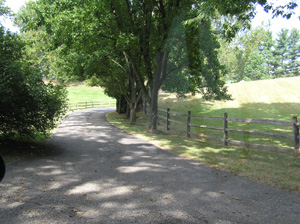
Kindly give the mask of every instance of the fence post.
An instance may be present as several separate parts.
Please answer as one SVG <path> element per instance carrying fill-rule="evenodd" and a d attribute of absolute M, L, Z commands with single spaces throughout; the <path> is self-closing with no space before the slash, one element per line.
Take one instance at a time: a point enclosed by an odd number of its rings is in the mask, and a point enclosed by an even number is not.
<path fill-rule="evenodd" d="M 170 122 L 169 121 L 170 117 L 170 113 L 168 112 L 170 112 L 170 108 L 167 108 L 167 130 L 170 130 Z"/>
<path fill-rule="evenodd" d="M 76 108 L 78 111 L 78 102 L 76 102 Z"/>
<path fill-rule="evenodd" d="M 87 100 L 85 103 L 85 109 L 87 109 Z"/>
<path fill-rule="evenodd" d="M 91 104 L 92 102 L 92 108 L 94 108 L 94 104 L 92 100 Z"/>
<path fill-rule="evenodd" d="M 297 122 L 297 118 L 295 115 L 293 118 L 293 125 L 294 141 L 294 147 L 295 153 L 294 155 L 295 157 L 299 155 L 299 123 Z"/>
<path fill-rule="evenodd" d="M 187 122 L 187 137 L 190 138 L 190 129 L 191 115 L 191 111 L 188 111 Z"/>
<path fill-rule="evenodd" d="M 228 130 L 227 132 L 228 124 L 228 120 L 227 122 L 228 114 L 226 113 L 224 113 L 224 138 L 223 136 L 224 142 L 224 146 L 227 146 L 228 144 L 228 140 L 227 142 L 228 138 Z"/>

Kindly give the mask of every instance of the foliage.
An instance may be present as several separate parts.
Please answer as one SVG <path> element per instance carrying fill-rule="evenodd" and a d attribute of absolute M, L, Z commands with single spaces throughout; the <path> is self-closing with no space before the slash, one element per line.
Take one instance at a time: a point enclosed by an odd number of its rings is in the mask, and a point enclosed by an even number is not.
<path fill-rule="evenodd" d="M 5 7 L 4 4 L 6 0 L 0 0 L 0 16 L 10 16 L 12 13 L 9 7 Z"/>
<path fill-rule="evenodd" d="M 101 81 L 96 75 L 95 73 L 93 76 L 85 81 L 87 86 L 93 87 L 94 86 L 101 86 L 102 82 Z"/>
<path fill-rule="evenodd" d="M 1 25 L 0 30 L 0 115 L 0 137 L 5 138 L 20 138 L 33 137 L 37 134 L 41 133 L 46 134 L 49 129 L 53 129 L 57 121 L 64 113 L 63 106 L 65 102 L 65 92 L 62 86 L 55 86 L 50 83 L 46 84 L 43 82 L 41 74 L 37 70 L 32 68 L 23 58 L 24 53 L 23 48 L 24 44 L 16 34 L 11 34 L 8 30 L 6 33 Z"/>
<path fill-rule="evenodd" d="M 157 100 L 158 92 L 167 77 L 173 73 L 184 75 L 189 82 L 189 87 L 184 90 L 194 92 L 201 91 L 205 98 L 223 99 L 228 98 L 223 77 L 224 71 L 217 58 L 218 44 L 210 21 L 217 16 L 223 16 L 219 25 L 221 34 L 227 39 L 232 39 L 243 25 L 248 26 L 254 14 L 254 4 L 258 2 L 261 6 L 266 4 L 266 0 L 234 1 L 235 2 L 209 0 L 201 1 L 197 0 L 137 1 L 122 0 L 102 1 L 89 0 L 85 1 L 75 1 L 67 0 L 63 2 L 48 0 L 39 0 L 26 6 L 18 16 L 18 22 L 26 32 L 40 29 L 46 32 L 48 41 L 44 47 L 46 52 L 55 52 L 54 60 L 57 64 L 56 73 L 65 77 L 77 77 L 83 80 L 96 74 L 101 80 L 104 87 L 109 88 L 108 92 L 116 97 L 124 96 L 130 107 L 130 111 L 134 114 L 142 94 L 151 105 L 152 113 L 149 124 L 149 129 L 156 130 Z M 232 24 L 228 22 L 228 17 L 235 17 L 236 22 Z M 185 40 L 178 35 L 182 30 L 185 34 Z M 182 51 L 183 55 L 178 58 L 178 53 Z"/>
<path fill-rule="evenodd" d="M 300 34 L 298 30 L 294 28 L 293 30 L 283 29 L 278 33 L 278 37 L 274 40 L 272 33 L 268 26 L 262 26 L 243 33 L 239 37 L 235 38 L 233 42 L 229 43 L 225 42 L 221 42 L 222 44 L 220 56 L 220 61 L 225 64 L 227 73 L 226 80 L 232 82 L 238 82 L 242 80 L 255 80 L 275 78 L 294 76 L 299 75 L 300 62 L 299 64 L 300 54 Z"/>
<path fill-rule="evenodd" d="M 245 81 L 256 80 L 264 79 L 264 78 L 269 76 L 266 64 L 265 58 L 263 58 L 259 51 L 253 51 L 249 56 L 247 63 L 245 63 L 245 72 L 244 79 Z"/>

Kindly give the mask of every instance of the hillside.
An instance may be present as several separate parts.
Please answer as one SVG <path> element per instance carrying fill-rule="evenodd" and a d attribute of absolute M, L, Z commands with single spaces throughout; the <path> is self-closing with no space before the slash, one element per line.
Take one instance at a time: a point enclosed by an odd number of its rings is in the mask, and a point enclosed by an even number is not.
<path fill-rule="evenodd" d="M 269 80 L 264 80 L 247 82 L 243 82 L 227 85 L 229 93 L 233 96 L 233 100 L 229 101 L 213 102 L 205 101 L 201 100 L 201 96 L 189 96 L 186 98 L 177 99 L 175 94 L 162 93 L 160 97 L 160 107 L 164 108 L 169 107 L 182 112 L 186 112 L 188 110 L 192 110 L 193 114 L 211 116 L 223 116 L 224 111 L 228 113 L 230 117 L 256 118 L 267 119 L 273 119 L 290 121 L 293 116 L 300 116 L 300 96 L 299 91 L 300 81 L 300 77 L 293 77 L 289 78 L 284 78 Z"/>
<path fill-rule="evenodd" d="M 300 103 L 300 97 L 298 88 L 300 84 L 300 77 L 292 77 L 288 78 L 283 78 L 268 80 L 263 80 L 247 82 L 242 82 L 228 85 L 228 89 L 230 93 L 235 98 L 235 102 L 243 104 L 244 103 L 289 103 L 293 102 Z"/>

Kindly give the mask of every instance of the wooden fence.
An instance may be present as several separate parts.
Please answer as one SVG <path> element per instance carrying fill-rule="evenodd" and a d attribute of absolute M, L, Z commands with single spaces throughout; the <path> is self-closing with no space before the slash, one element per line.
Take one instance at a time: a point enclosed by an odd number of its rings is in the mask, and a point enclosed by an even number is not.
<path fill-rule="evenodd" d="M 245 119 L 237 118 L 228 118 L 228 114 L 224 112 L 224 117 L 202 117 L 192 116 L 191 111 L 188 111 L 186 114 L 172 111 L 168 108 L 167 110 L 157 109 L 165 115 L 158 115 L 158 121 L 159 125 L 164 125 L 167 130 L 173 130 L 186 133 L 187 137 L 193 136 L 210 139 L 223 142 L 224 146 L 226 146 L 229 144 L 248 147 L 272 150 L 283 152 L 293 152 L 296 157 L 299 153 L 299 124 L 297 120 L 297 117 L 293 117 L 291 122 L 279 121 L 275 120 L 257 119 L 253 119 L 249 118 Z M 253 135 L 264 136 L 276 138 L 290 139 L 288 140 L 293 142 L 294 148 L 287 148 L 271 146 L 270 145 L 258 144 L 242 141 L 233 140 L 228 137 L 230 132 L 240 133 L 245 134 Z M 245 130 L 234 128 L 230 128 L 229 125 L 230 122 L 235 123 L 257 124 L 268 125 L 272 125 L 276 127 L 280 126 L 284 126 L 291 127 L 291 135 L 279 133 L 264 132 L 260 131 L 250 130 Z M 200 132 L 196 133 L 191 131 L 191 127 L 201 129 L 210 129 L 219 131 L 223 133 L 223 138 L 211 135 L 201 134 Z M 199 124 L 192 123 L 198 120 L 216 120 L 222 122 L 222 127 L 218 126 L 199 125 Z M 176 115 L 176 117 L 185 117 L 185 122 L 173 119 L 170 115 Z M 180 125 L 185 127 L 184 129 L 180 129 L 176 128 L 174 124 Z"/>
<path fill-rule="evenodd" d="M 97 108 L 101 108 L 114 107 L 116 102 L 115 100 L 104 100 L 106 101 L 102 101 L 94 102 L 96 101 L 87 102 L 89 101 L 81 102 L 68 102 L 66 105 L 67 109 L 70 110 L 77 110 L 86 109 Z"/>

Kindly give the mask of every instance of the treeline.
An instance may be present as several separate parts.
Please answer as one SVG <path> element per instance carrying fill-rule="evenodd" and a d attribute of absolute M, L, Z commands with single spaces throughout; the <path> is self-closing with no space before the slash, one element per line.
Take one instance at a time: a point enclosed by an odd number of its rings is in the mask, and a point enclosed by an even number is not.
<path fill-rule="evenodd" d="M 135 123 L 137 109 L 141 100 L 149 102 L 150 108 L 149 131 L 155 132 L 157 128 L 157 115 L 159 90 L 164 87 L 171 91 L 181 94 L 190 93 L 201 93 L 204 99 L 222 100 L 230 98 L 225 85 L 225 67 L 221 64 L 218 55 L 220 46 L 218 38 L 230 40 L 242 29 L 250 26 L 251 20 L 255 14 L 255 6 L 258 4 L 264 7 L 265 11 L 270 11 L 273 15 L 288 18 L 292 15 L 292 11 L 297 5 L 293 1 L 289 2 L 281 8 L 275 8 L 266 1 L 259 1 L 255 0 L 232 2 L 217 0 L 168 0 L 160 1 L 116 0 L 108 1 L 90 0 L 82 1 L 68 0 L 62 1 L 38 0 L 29 2 L 16 14 L 15 22 L 21 29 L 21 37 L 26 43 L 25 50 L 32 67 L 38 69 L 44 76 L 49 78 L 53 77 L 62 82 L 67 82 L 71 80 L 100 80 L 99 85 L 105 88 L 106 93 L 117 100 L 117 109 L 128 107 L 130 112 L 130 123 Z M 214 21 L 219 21 L 216 27 Z M 281 10 L 286 8 L 290 10 Z"/>
<path fill-rule="evenodd" d="M 230 43 L 221 40 L 222 45 L 220 52 L 220 62 L 225 65 L 227 74 L 226 79 L 227 82 L 234 82 L 267 79 L 285 77 L 298 76 L 300 67 L 300 31 L 294 28 L 290 30 L 286 29 L 282 29 L 276 36 L 271 32 L 269 26 L 262 26 L 255 29 L 249 30 L 241 34 Z"/>

